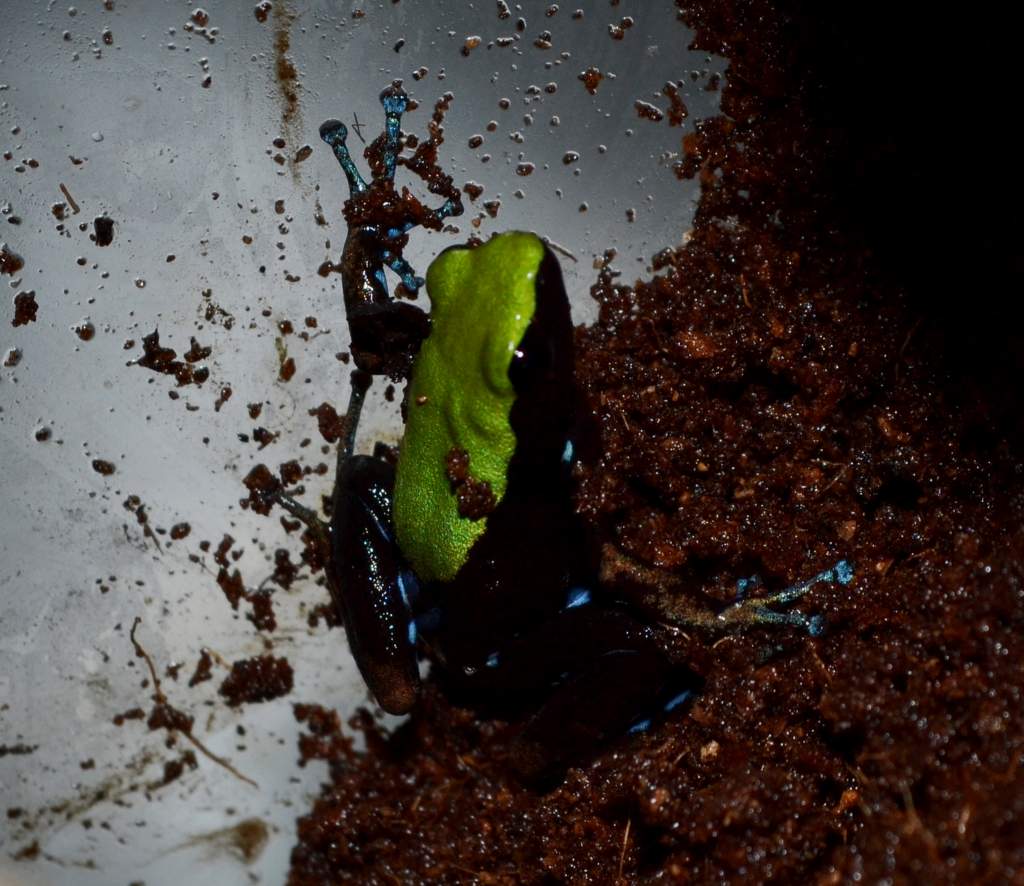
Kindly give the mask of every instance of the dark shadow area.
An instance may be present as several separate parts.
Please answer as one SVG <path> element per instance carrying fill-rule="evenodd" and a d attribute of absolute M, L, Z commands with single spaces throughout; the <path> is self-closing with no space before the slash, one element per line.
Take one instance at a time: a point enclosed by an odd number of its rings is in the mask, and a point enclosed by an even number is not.
<path fill-rule="evenodd" d="M 835 141 L 834 192 L 838 207 L 863 234 L 888 275 L 906 287 L 940 346 L 953 379 L 968 390 L 1013 387 L 1024 365 L 1024 327 L 1013 320 L 1024 277 L 1019 216 L 1024 190 L 1019 169 L 1019 15 L 989 14 L 969 18 L 916 4 L 892 4 L 873 0 L 856 4 L 793 4 L 806 12 L 809 35 L 800 42 L 818 76 L 812 78 L 806 107 Z M 995 406 L 1001 425 L 1021 439 L 1012 395 Z"/>

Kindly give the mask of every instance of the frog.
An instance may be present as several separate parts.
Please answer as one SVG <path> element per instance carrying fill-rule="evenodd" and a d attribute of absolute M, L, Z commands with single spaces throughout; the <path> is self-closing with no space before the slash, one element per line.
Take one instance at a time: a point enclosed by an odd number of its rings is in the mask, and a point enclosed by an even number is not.
<path fill-rule="evenodd" d="M 349 231 L 340 267 L 356 365 L 337 458 L 329 522 L 299 502 L 293 489 L 274 489 L 268 498 L 304 522 L 321 554 L 331 598 L 347 633 L 351 652 L 372 696 L 384 711 L 400 716 L 414 710 L 421 691 L 420 658 L 429 658 L 445 691 L 478 706 L 523 715 L 513 761 L 523 773 L 545 772 L 627 731 L 641 731 L 699 691 L 701 679 L 673 655 L 665 633 L 696 629 L 710 635 L 789 625 L 814 636 L 824 629 L 823 619 L 789 607 L 821 582 L 851 583 L 853 567 L 844 560 L 800 583 L 765 596 L 750 596 L 761 585 L 757 577 L 738 581 L 736 602 L 720 611 L 702 608 L 677 591 L 655 588 L 643 609 L 616 590 L 618 573 L 637 573 L 602 551 L 573 505 L 576 462 L 596 439 L 575 380 L 571 310 L 556 252 L 534 232 L 510 231 L 442 250 L 421 279 L 401 257 L 402 239 L 422 220 L 435 227 L 457 209 L 449 196 L 437 210 L 416 209 L 408 218 L 392 211 L 383 222 L 346 209 Z M 406 366 L 405 428 L 396 454 L 380 446 L 371 456 L 354 453 L 360 414 L 374 376 L 395 374 L 396 366 Z M 385 134 L 368 149 L 375 186 L 388 189 L 398 162 L 400 118 L 408 100 L 397 83 L 380 94 L 385 113 Z M 320 130 L 348 178 L 352 201 L 367 192 L 346 148 L 344 125 L 330 120 Z M 425 286 L 432 310 L 412 324 L 407 306 L 388 293 L 384 267 L 397 274 L 407 294 Z"/>

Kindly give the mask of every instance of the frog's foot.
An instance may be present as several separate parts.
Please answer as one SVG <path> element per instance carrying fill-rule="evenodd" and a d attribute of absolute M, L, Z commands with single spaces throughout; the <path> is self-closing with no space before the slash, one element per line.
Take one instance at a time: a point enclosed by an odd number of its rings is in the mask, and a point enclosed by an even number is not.
<path fill-rule="evenodd" d="M 791 586 L 767 597 L 744 599 L 746 592 L 749 588 L 761 584 L 757 578 L 741 580 L 737 585 L 739 601 L 715 617 L 718 629 L 722 631 L 772 625 L 790 625 L 805 629 L 810 636 L 818 636 L 824 631 L 824 619 L 819 615 L 809 616 L 799 610 L 779 611 L 776 607 L 786 606 L 802 597 L 820 583 L 836 583 L 842 586 L 849 585 L 854 575 L 853 567 L 847 560 L 840 560 L 834 566 L 819 573 L 805 581 Z"/>
<path fill-rule="evenodd" d="M 736 583 L 736 595 L 735 602 L 738 603 L 746 599 L 749 592 L 760 588 L 763 583 L 761 577 L 756 574 L 747 578 L 738 579 Z"/>
<path fill-rule="evenodd" d="M 348 132 L 345 124 L 338 120 L 332 119 L 321 124 L 319 132 L 321 139 L 332 149 L 347 178 L 351 195 L 355 195 L 366 190 L 367 186 L 352 159 L 347 147 L 346 142 Z"/>

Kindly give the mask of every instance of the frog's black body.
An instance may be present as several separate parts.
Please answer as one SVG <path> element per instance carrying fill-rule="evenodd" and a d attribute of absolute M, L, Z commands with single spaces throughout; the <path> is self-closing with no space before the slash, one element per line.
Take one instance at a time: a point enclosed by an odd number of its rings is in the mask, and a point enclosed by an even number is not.
<path fill-rule="evenodd" d="M 588 579 L 590 571 L 579 523 L 572 506 L 570 467 L 564 456 L 576 429 L 577 394 L 573 380 L 572 330 L 568 305 L 557 261 L 547 249 L 537 277 L 535 313 L 508 371 L 516 392 L 510 419 L 517 443 L 509 468 L 505 495 L 488 518 L 487 530 L 470 550 L 469 557 L 454 579 L 437 592 L 446 614 L 437 633 L 447 659 L 458 660 L 459 668 L 481 666 L 497 647 L 494 637 L 508 637 L 541 620 L 563 606 L 567 589 Z"/>
<path fill-rule="evenodd" d="M 469 558 L 452 581 L 418 586 L 395 546 L 390 506 L 395 471 L 390 461 L 366 456 L 348 456 L 339 462 L 330 527 L 329 585 L 348 632 L 351 649 L 374 695 L 385 709 L 399 714 L 412 708 L 418 691 L 417 646 L 428 648 L 449 690 L 466 700 L 504 714 L 537 707 L 538 699 L 546 699 L 518 740 L 520 769 L 536 773 L 619 733 L 651 711 L 665 692 L 671 668 L 650 628 L 607 601 L 590 601 L 596 560 L 572 503 L 572 454 L 584 436 L 575 385 L 571 318 L 557 258 L 547 249 L 536 279 L 536 310 L 508 372 L 517 394 L 510 418 L 517 442 L 503 499 L 488 516 L 488 529 L 471 549 Z M 361 378 L 354 379 L 354 396 L 359 402 Z"/>
<path fill-rule="evenodd" d="M 671 666 L 655 641 L 653 630 L 603 599 L 590 600 L 596 570 L 594 553 L 572 504 L 572 454 L 585 434 L 575 382 L 571 317 L 558 260 L 547 248 L 536 281 L 536 309 L 508 373 L 517 392 L 510 418 L 517 442 L 503 499 L 489 516 L 487 528 L 452 581 L 421 589 L 416 605 L 428 646 L 444 667 L 443 679 L 450 689 L 490 708 L 536 707 L 538 699 L 549 699 L 519 740 L 523 769 L 553 762 L 622 730 L 651 711 L 653 701 L 664 691 Z M 595 704 L 594 683 L 601 684 L 601 705 Z"/>

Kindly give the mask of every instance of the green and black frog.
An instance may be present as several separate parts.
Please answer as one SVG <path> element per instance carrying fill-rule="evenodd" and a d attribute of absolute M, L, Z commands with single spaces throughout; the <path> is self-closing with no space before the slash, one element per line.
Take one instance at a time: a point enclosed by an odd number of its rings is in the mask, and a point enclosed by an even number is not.
<path fill-rule="evenodd" d="M 339 267 L 356 366 L 329 523 L 281 491 L 272 498 L 307 523 L 322 546 L 331 595 L 368 688 L 384 710 L 400 715 L 414 708 L 420 686 L 419 658 L 428 656 L 447 689 L 490 708 L 528 712 L 517 744 L 518 766 L 531 773 L 567 761 L 685 701 L 700 685 L 695 675 L 666 652 L 665 631 L 694 628 L 713 633 L 787 624 L 817 635 L 823 620 L 785 607 L 825 580 L 848 585 L 854 573 L 845 560 L 794 587 L 766 596 L 746 596 L 756 579 L 739 582 L 737 603 L 718 613 L 666 598 L 657 619 L 637 611 L 598 580 L 593 545 L 573 507 L 573 465 L 588 433 L 574 376 L 573 329 L 559 261 L 537 234 L 515 231 L 441 252 L 425 274 L 431 313 L 390 295 L 384 269 L 395 271 L 407 296 L 424 284 L 401 256 L 408 232 L 418 224 L 436 228 L 463 208 L 446 176 L 425 176 L 444 204 L 431 211 L 392 186 L 396 168 L 403 164 L 400 122 L 409 100 L 397 83 L 382 93 L 386 132 L 366 150 L 374 177 L 366 185 L 347 150 L 345 125 L 331 120 L 320 129 L 349 180 L 348 235 Z M 396 456 L 352 454 L 355 431 L 366 390 L 375 374 L 408 375 L 404 433 Z"/>

